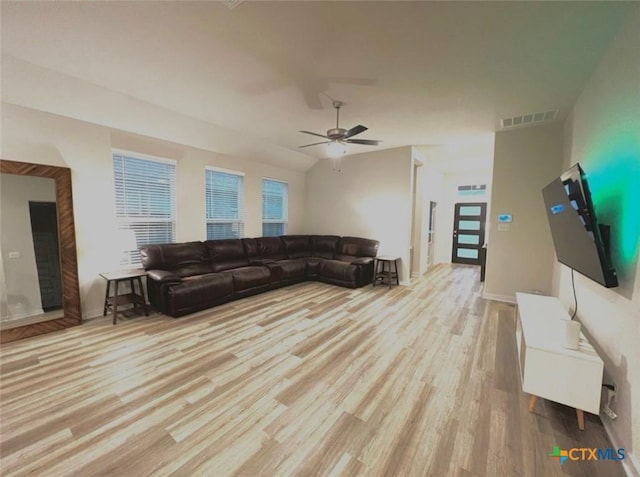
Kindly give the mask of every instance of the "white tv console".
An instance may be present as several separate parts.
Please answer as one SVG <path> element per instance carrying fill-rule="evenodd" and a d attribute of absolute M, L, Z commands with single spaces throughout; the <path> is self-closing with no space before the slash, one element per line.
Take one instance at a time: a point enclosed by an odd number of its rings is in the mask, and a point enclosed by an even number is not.
<path fill-rule="evenodd" d="M 571 319 L 557 298 L 516 292 L 517 306 L 516 338 L 519 360 L 519 367 L 523 391 L 531 395 L 528 412 L 533 412 L 537 396 L 575 408 L 579 429 L 584 430 L 584 411 L 599 415 L 602 380 L 604 363 L 581 332 L 580 337 L 579 348 L 575 350 L 564 347 L 564 320 Z"/>

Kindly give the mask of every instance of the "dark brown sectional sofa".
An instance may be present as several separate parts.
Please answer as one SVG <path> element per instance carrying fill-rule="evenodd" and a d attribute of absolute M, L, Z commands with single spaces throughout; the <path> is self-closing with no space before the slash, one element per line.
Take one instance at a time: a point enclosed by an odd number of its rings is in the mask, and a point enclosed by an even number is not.
<path fill-rule="evenodd" d="M 140 251 L 144 268 L 147 272 L 147 290 L 149 301 L 158 311 L 176 317 L 191 313 L 244 297 L 307 280 L 314 280 L 351 288 L 361 287 L 372 282 L 373 274 L 373 262 L 380 242 L 363 238 L 322 235 L 290 235 L 288 236 L 220 240 L 144 246 Z"/>

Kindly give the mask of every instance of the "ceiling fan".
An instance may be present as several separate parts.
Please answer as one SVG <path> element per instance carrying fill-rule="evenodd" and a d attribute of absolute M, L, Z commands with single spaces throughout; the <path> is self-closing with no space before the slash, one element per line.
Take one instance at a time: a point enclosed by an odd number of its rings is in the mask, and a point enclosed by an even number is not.
<path fill-rule="evenodd" d="M 382 141 L 365 139 L 350 139 L 353 137 L 367 130 L 368 128 L 362 125 L 358 125 L 348 130 L 339 127 L 339 113 L 340 109 L 343 104 L 341 101 L 333 101 L 333 106 L 336 110 L 336 127 L 328 130 L 325 135 L 303 130 L 299 132 L 328 139 L 325 141 L 299 146 L 299 148 L 303 148 L 313 146 L 324 144 L 330 144 L 329 148 L 334 145 L 343 146 L 346 144 L 356 144 L 373 146 L 377 146 Z"/>

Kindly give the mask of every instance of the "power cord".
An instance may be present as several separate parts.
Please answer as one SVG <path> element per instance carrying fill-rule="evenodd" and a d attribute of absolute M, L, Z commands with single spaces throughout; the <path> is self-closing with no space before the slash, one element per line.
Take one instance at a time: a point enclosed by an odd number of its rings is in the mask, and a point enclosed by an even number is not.
<path fill-rule="evenodd" d="M 571 269 L 571 277 L 572 285 L 574 300 L 574 310 L 570 320 L 574 319 L 577 313 L 578 305 L 575 287 L 574 274 L 574 269 Z"/>

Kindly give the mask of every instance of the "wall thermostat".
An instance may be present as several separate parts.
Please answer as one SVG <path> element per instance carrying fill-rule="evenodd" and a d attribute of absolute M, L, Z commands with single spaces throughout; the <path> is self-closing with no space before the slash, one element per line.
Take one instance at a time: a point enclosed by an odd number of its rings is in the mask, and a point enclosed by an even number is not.
<path fill-rule="evenodd" d="M 501 223 L 508 223 L 512 222 L 512 215 L 510 214 L 502 214 L 498 215 L 498 222 Z"/>

